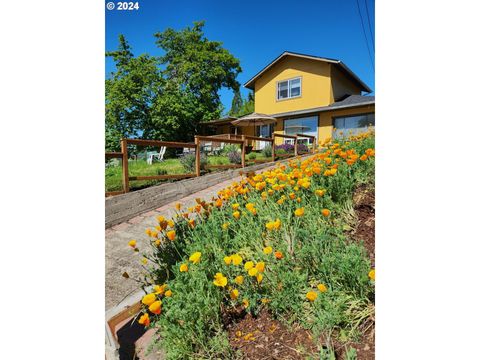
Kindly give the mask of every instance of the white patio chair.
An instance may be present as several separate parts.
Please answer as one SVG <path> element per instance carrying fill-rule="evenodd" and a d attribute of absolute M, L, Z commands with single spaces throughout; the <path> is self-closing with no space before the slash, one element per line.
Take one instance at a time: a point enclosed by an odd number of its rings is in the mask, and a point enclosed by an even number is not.
<path fill-rule="evenodd" d="M 147 163 L 152 166 L 154 158 L 158 158 L 158 161 L 163 161 L 164 153 L 165 155 L 166 148 L 167 147 L 163 146 L 161 148 L 160 146 L 160 151 L 158 153 L 154 152 L 149 152 L 148 154 Z"/>

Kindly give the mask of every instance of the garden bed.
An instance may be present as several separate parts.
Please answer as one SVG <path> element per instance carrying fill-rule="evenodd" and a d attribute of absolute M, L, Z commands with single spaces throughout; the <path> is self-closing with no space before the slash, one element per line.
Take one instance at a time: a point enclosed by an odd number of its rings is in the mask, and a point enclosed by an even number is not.
<path fill-rule="evenodd" d="M 211 199 L 197 199 L 197 205 L 184 209 L 179 204 L 176 216 L 170 220 L 158 216 L 158 226 L 146 230 L 151 246 L 149 253 L 137 248 L 134 240 L 128 244 L 144 257 L 146 283 L 154 289 L 142 299 L 144 306 L 139 323 L 158 329 L 168 359 L 198 358 L 245 359 L 302 359 L 307 357 L 331 359 L 371 359 L 374 352 L 374 286 L 375 282 L 374 257 L 374 196 L 359 184 L 373 183 L 374 167 L 374 136 L 367 134 L 330 145 L 325 151 L 305 159 L 296 158 L 261 174 L 248 173 L 245 178 L 218 192 L 218 196 Z"/>

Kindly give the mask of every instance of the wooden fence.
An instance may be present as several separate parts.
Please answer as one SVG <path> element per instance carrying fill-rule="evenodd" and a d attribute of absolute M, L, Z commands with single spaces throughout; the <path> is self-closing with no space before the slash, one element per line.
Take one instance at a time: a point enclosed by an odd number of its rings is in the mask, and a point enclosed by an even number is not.
<path fill-rule="evenodd" d="M 273 161 L 277 158 L 281 158 L 299 155 L 298 150 L 298 138 L 304 137 L 313 139 L 312 153 L 315 148 L 315 136 L 304 134 L 290 135 L 274 133 L 272 138 L 267 138 L 244 135 L 233 135 L 226 134 L 210 136 L 195 136 L 195 142 L 193 143 L 163 141 L 136 139 L 121 139 L 121 152 L 105 152 L 105 159 L 117 158 L 121 159 L 122 167 L 122 174 L 123 190 L 119 191 L 106 192 L 104 196 L 113 196 L 130 192 L 130 187 L 129 182 L 135 180 L 153 180 L 176 179 L 182 179 L 201 176 L 201 161 L 200 156 L 202 147 L 202 143 L 209 142 L 212 148 L 222 143 L 237 144 L 241 147 L 241 164 L 212 165 L 205 165 L 205 169 L 221 169 L 244 168 L 246 165 L 246 148 L 248 143 L 254 141 L 261 141 L 270 143 L 272 148 L 272 154 L 271 159 L 257 160 L 253 160 L 254 163 L 259 163 Z M 195 172 L 193 173 L 162 175 L 142 176 L 129 176 L 128 169 L 128 145 L 179 148 L 190 148 L 195 149 Z M 275 154 L 275 140 L 278 138 L 286 138 L 294 140 L 294 154 Z"/>

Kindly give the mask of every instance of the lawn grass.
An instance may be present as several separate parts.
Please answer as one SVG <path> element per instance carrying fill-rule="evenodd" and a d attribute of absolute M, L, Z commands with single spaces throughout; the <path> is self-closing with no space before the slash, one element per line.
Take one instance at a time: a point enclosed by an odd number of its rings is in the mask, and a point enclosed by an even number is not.
<path fill-rule="evenodd" d="M 129 176 L 149 176 L 167 174 L 183 174 L 187 172 L 178 159 L 167 159 L 161 162 L 156 162 L 151 165 L 147 164 L 146 160 L 139 160 L 129 161 L 128 167 L 129 167 Z M 105 191 L 119 191 L 123 189 L 122 180 L 122 166 L 113 166 L 105 169 Z M 161 183 L 169 180 L 132 180 L 129 182 L 131 190 L 136 190 Z"/>
<path fill-rule="evenodd" d="M 185 169 L 178 158 L 173 158 L 171 159 L 166 159 L 161 162 L 155 162 L 151 165 L 147 164 L 146 160 L 130 160 L 128 165 L 129 167 L 129 176 L 150 176 L 168 174 L 182 174 L 189 173 L 189 171 Z M 105 169 L 105 192 L 116 191 L 120 191 L 123 189 L 122 178 L 122 166 L 112 166 Z M 130 190 L 137 190 L 162 183 L 168 181 L 176 181 L 174 180 L 129 180 Z M 227 156 L 217 155 L 211 155 L 206 157 L 209 165 L 224 165 L 231 164 Z M 265 159 L 262 153 L 257 153 L 257 160 Z M 209 171 L 224 171 L 220 169 L 209 169 Z"/>

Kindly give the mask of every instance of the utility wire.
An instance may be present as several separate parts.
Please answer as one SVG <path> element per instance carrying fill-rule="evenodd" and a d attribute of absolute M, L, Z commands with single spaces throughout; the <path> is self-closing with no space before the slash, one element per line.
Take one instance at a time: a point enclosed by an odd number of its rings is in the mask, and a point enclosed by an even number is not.
<path fill-rule="evenodd" d="M 367 17 L 370 34 L 373 48 L 374 55 L 375 53 L 375 43 L 373 34 L 371 25 L 370 16 L 367 3 L 367 0 L 364 0 L 366 10 L 367 14 Z"/>
<path fill-rule="evenodd" d="M 367 37 L 365 29 L 363 22 L 362 14 L 361 13 L 359 4 L 358 0 L 356 0 L 358 12 L 359 12 L 360 19 L 362 27 L 365 40 L 369 56 L 373 70 L 375 69 L 373 59 L 371 53 L 370 48 Z"/>

